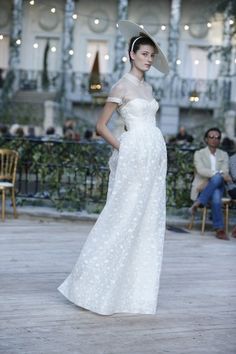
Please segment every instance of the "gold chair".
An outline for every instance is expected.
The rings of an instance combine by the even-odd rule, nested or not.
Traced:
[[[2,196],[2,221],[6,220],[5,219],[5,208],[6,190],[11,190],[11,197],[14,213],[14,217],[17,218],[16,204],[15,197],[15,189],[16,171],[18,159],[18,154],[16,151],[8,149],[0,149],[0,189]]]
[[[231,198],[223,197],[222,200],[222,206],[224,210],[224,215],[225,229],[225,233],[228,234],[229,216],[229,207],[232,201]],[[201,233],[204,234],[205,230],[206,219],[207,215],[207,211],[210,206],[208,205],[201,208],[202,210],[202,218],[201,229]],[[191,220],[188,226],[189,231],[190,230],[193,228],[194,220],[194,215],[192,215]]]

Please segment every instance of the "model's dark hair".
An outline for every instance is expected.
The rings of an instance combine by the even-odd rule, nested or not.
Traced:
[[[217,131],[219,134],[221,139],[221,134],[222,134],[219,128],[215,127],[211,128],[210,128],[205,132],[204,139],[207,139],[208,137],[209,132],[213,131]]]
[[[131,47],[133,51],[135,53],[139,50],[141,45],[149,45],[153,47],[155,51],[156,54],[158,52],[157,49],[157,48],[154,42],[147,36],[142,33],[140,33],[140,36],[135,36],[130,39],[128,52],[129,54],[129,59],[132,64],[132,60],[130,55],[131,49]],[[135,43],[133,47],[133,49],[132,47],[133,43],[138,37],[140,37]]]

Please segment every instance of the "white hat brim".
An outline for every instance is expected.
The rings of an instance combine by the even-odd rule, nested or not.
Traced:
[[[157,43],[156,41],[146,30],[135,23],[131,21],[126,20],[122,20],[118,22],[119,29],[124,38],[128,41],[133,37],[139,36],[143,34],[151,39],[152,41],[155,45],[157,49],[158,54],[156,55],[155,56],[152,65],[154,67],[161,72],[165,74],[169,73],[169,67],[168,62],[166,57],[163,53],[160,47]]]

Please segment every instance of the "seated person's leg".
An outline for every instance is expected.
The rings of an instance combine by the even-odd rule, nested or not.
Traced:
[[[217,188],[221,188],[223,191],[224,185],[224,180],[221,174],[219,173],[218,173],[209,179],[208,183],[204,189],[202,190],[197,199],[193,204],[190,209],[190,213],[193,214],[194,214],[197,208],[201,205],[205,206],[210,200],[211,199],[214,192]]]
[[[223,190],[224,182],[224,180],[221,174],[217,173],[212,177],[210,178],[208,183],[207,185],[200,194],[198,198],[199,203],[205,206],[212,197],[215,190],[219,188]]]
[[[214,229],[224,229],[224,224],[222,210],[222,203],[221,199],[223,195],[223,188],[219,188],[214,190],[211,200],[211,207],[212,213],[213,225]]]

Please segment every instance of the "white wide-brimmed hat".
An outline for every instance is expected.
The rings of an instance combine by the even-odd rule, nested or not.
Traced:
[[[169,73],[169,66],[166,57],[163,53],[160,47],[157,43],[156,41],[146,30],[135,23],[131,21],[125,20],[121,20],[118,24],[120,32],[127,41],[129,41],[132,37],[143,36],[149,37],[156,47],[157,49],[157,55],[155,55],[152,65],[154,67],[161,72],[165,74]]]

